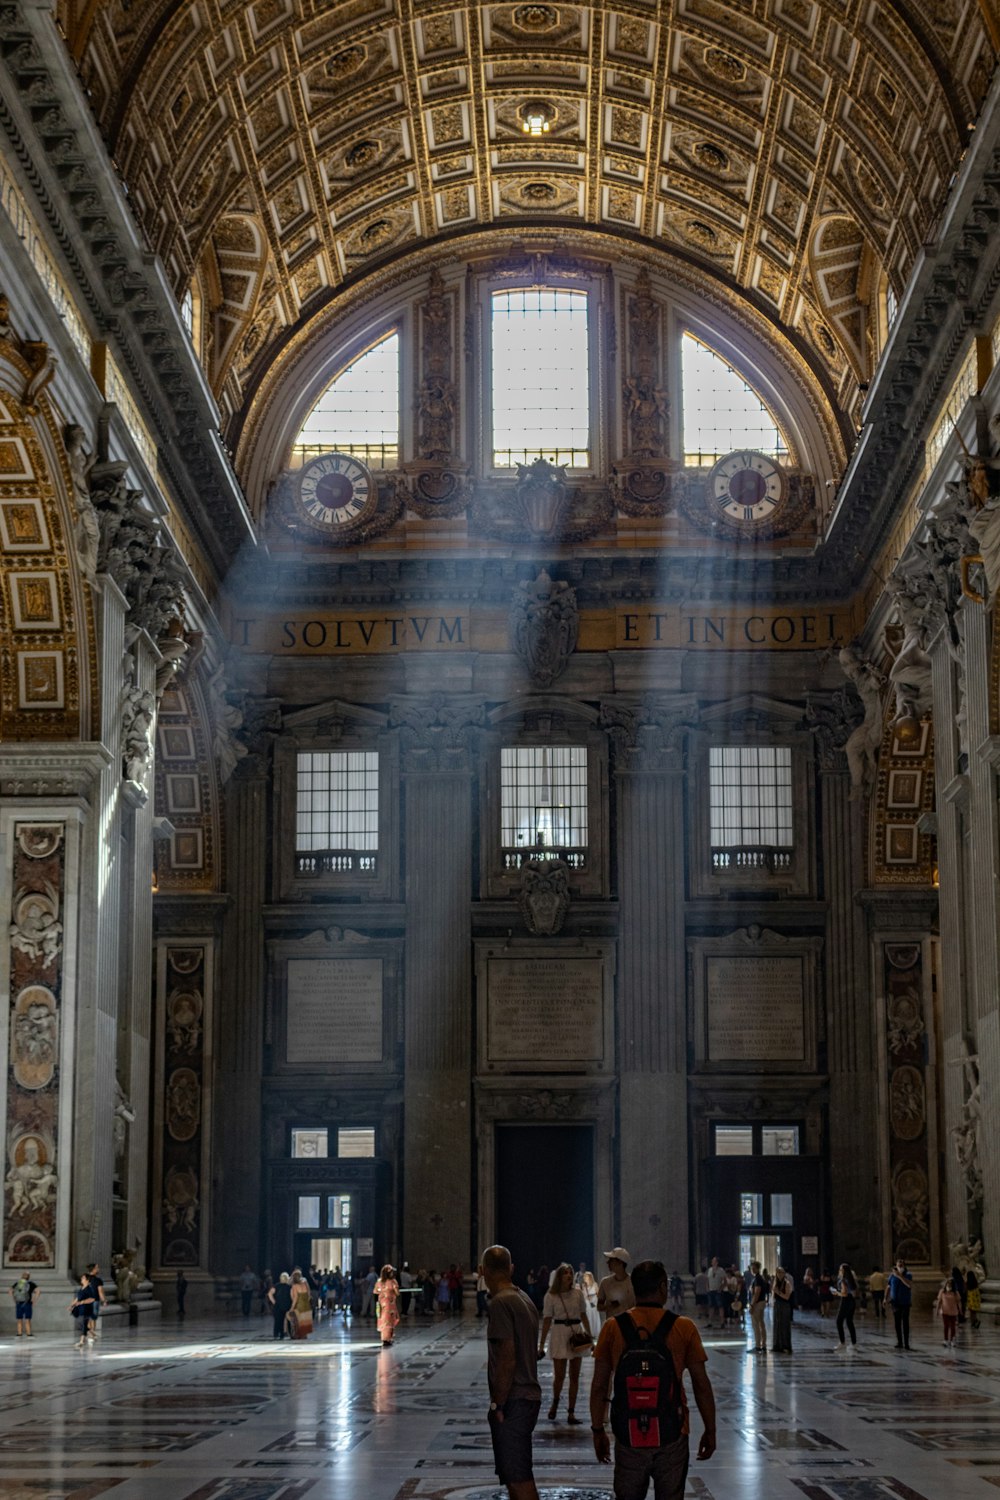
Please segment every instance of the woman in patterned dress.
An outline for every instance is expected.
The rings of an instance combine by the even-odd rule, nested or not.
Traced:
[[[394,1274],[393,1267],[387,1264],[383,1267],[374,1291],[378,1306],[377,1326],[382,1340],[383,1347],[390,1347],[393,1342],[395,1329],[400,1320],[398,1308],[399,1286]]]
[[[292,1277],[292,1301],[288,1319],[295,1339],[307,1339],[313,1328],[312,1303],[311,1291],[308,1283],[300,1270],[296,1269]]]

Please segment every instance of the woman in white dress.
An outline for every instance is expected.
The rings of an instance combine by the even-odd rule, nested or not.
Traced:
[[[555,1420],[568,1363],[569,1369],[569,1384],[567,1422],[578,1426],[582,1420],[574,1414],[583,1354],[591,1352],[591,1344],[574,1346],[571,1341],[574,1334],[590,1334],[586,1303],[582,1289],[573,1286],[573,1266],[564,1262],[557,1269],[543,1303],[543,1317],[538,1354],[544,1357],[547,1338],[553,1365],[553,1394],[547,1419]]]
[[[597,1305],[598,1299],[598,1284],[592,1272],[586,1269],[580,1280],[580,1287],[583,1293],[587,1314],[588,1325],[592,1338],[595,1342],[600,1332],[601,1320]]]

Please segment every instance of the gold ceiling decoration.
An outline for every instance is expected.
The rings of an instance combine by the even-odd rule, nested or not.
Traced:
[[[180,296],[196,274],[223,290],[204,325],[217,327],[211,374],[229,413],[237,416],[248,378],[266,369],[277,340],[343,282],[398,252],[452,232],[544,222],[623,231],[708,266],[733,295],[745,294],[809,342],[845,393],[871,370],[874,313],[857,309],[888,277],[898,293],[944,195],[995,62],[984,0],[638,0],[612,5],[523,4],[469,5],[433,0],[147,0],[61,0],[60,19],[144,228]],[[526,131],[526,105],[545,104],[546,130]]]

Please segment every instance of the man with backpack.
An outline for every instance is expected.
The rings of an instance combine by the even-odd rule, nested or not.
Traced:
[[[697,1327],[691,1319],[665,1311],[668,1295],[668,1275],[659,1261],[642,1261],[634,1267],[631,1276],[636,1302],[631,1310],[607,1320],[598,1339],[590,1399],[592,1433],[596,1458],[600,1463],[611,1463],[611,1443],[605,1424],[609,1398],[615,1445],[614,1500],[644,1500],[652,1479],[654,1500],[682,1500],[689,1462],[689,1417],[683,1377],[686,1369],[704,1426],[697,1457],[702,1460],[710,1458],[716,1449],[716,1416],[713,1390],[705,1368],[707,1358]]]

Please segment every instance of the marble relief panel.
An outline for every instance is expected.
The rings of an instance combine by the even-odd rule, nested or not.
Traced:
[[[54,1267],[58,1177],[60,1071],[59,1067],[64,937],[62,915],[65,885],[65,825],[57,822],[33,823],[15,824],[9,933],[9,990],[7,1095],[6,1099],[3,1234],[4,1266]]]
[[[203,943],[166,944],[166,973],[161,999],[160,1038],[162,1119],[160,1133],[159,1264],[164,1267],[194,1267],[201,1264],[204,1222],[202,1180],[206,1122],[203,1100],[206,1083],[206,995],[208,980],[207,950]]]
[[[926,1083],[927,1041],[923,1019],[924,953],[919,942],[895,942],[882,946],[889,1123],[889,1163],[892,1205],[892,1232],[893,1256],[901,1256],[911,1265],[927,1264],[931,1261],[930,1208],[931,1192],[929,1174]]]

